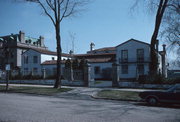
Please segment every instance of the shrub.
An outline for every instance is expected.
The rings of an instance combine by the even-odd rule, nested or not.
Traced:
[[[138,79],[138,81],[141,85],[142,84],[146,83],[147,79],[147,75],[140,75]]]
[[[56,75],[50,75],[45,78],[46,79],[56,79]],[[63,75],[62,77],[61,75],[61,79],[64,79]]]
[[[146,83],[151,84],[163,84],[165,80],[165,79],[162,75],[158,74],[156,75],[152,76],[148,76],[144,75],[140,76],[139,75],[138,82],[144,84]]]
[[[79,63],[78,59],[74,59],[76,60],[73,60],[72,65],[73,70],[80,68],[79,67]]]
[[[65,63],[65,68],[71,68],[72,66],[71,60],[69,59],[67,59]]]

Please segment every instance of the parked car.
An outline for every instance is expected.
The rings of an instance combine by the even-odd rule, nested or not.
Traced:
[[[159,103],[169,103],[176,104],[180,104],[180,84],[177,84],[167,90],[161,91],[147,91],[139,93],[139,96],[145,101],[151,105],[155,105]]]

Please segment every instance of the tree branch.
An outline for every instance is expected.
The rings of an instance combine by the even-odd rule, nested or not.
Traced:
[[[61,18],[60,19],[60,23],[62,21],[65,16],[66,13],[69,5],[69,0],[67,0],[65,7],[65,9]]]
[[[38,0],[36,0],[38,4],[39,2],[40,5],[43,9],[46,15],[50,18],[54,25],[55,27],[55,22],[52,17],[47,11],[44,5]]]
[[[49,0],[46,0],[47,3],[50,8],[54,11],[55,11],[55,10],[52,4]]]
[[[57,10],[57,0],[54,0],[54,9],[55,7],[54,14],[56,22],[57,23],[58,22],[58,18],[57,11],[61,11],[59,10]]]

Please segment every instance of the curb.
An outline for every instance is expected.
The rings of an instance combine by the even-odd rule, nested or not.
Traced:
[[[91,95],[92,98],[97,99],[109,100],[122,101],[136,102],[141,102],[141,100],[134,100],[120,99],[108,98],[104,97],[100,97],[96,94],[98,93],[95,93]]]
[[[20,92],[13,92],[10,91],[6,92],[0,92],[1,93],[13,93],[17,94],[15,93],[20,94],[25,94],[29,95],[42,96],[52,96],[54,95],[42,94],[32,93]]]

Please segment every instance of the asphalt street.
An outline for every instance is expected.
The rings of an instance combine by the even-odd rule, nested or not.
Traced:
[[[52,97],[48,96],[42,96],[22,94],[8,93],[0,93],[0,122],[180,122],[180,107],[177,106],[169,107],[162,106],[156,107],[147,106],[143,103],[132,102],[120,101],[104,100],[94,99],[87,95],[68,94],[64,94]]]

